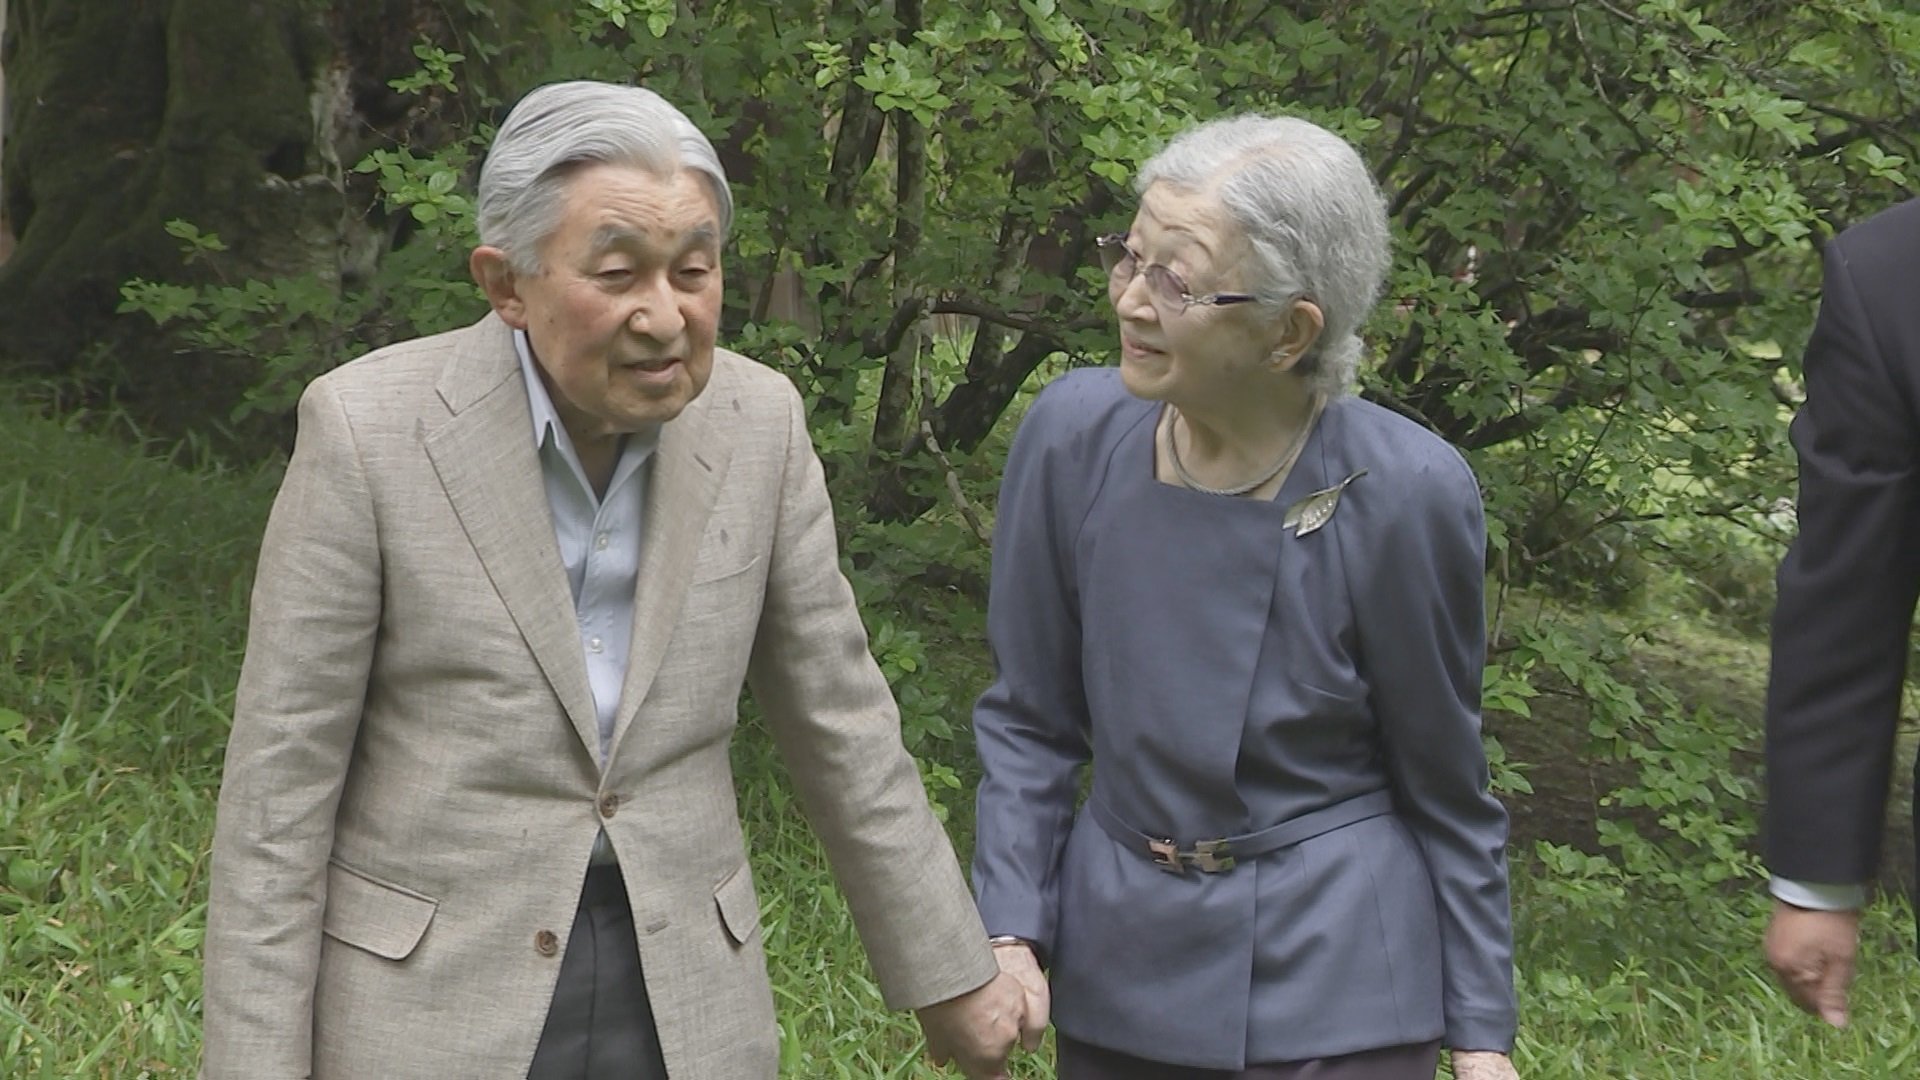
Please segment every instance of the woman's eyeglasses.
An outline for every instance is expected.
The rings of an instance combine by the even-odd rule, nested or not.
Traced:
[[[1144,273],[1149,296],[1162,309],[1182,313],[1192,306],[1225,306],[1256,301],[1257,297],[1242,293],[1214,293],[1202,296],[1193,295],[1178,274],[1162,264],[1147,264],[1141,271],[1142,261],[1140,255],[1128,247],[1125,234],[1110,234],[1099,237],[1096,241],[1102,265],[1109,276],[1110,286],[1122,291],[1130,284],[1136,273]]]

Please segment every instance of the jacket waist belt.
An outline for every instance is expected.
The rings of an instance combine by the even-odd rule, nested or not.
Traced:
[[[1174,838],[1153,836],[1133,828],[1111,810],[1096,792],[1086,804],[1095,821],[1117,844],[1151,859],[1158,866],[1169,873],[1184,874],[1188,866],[1206,873],[1217,873],[1232,869],[1237,860],[1267,854],[1358,822],[1393,812],[1392,794],[1382,788],[1297,816],[1270,827],[1242,835],[1197,841],[1185,848]]]

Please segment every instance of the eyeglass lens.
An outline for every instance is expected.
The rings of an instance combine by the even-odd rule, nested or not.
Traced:
[[[1099,253],[1103,266],[1115,285],[1125,287],[1138,271],[1140,260],[1121,237],[1102,237],[1099,243]],[[1190,301],[1186,283],[1174,272],[1160,263],[1146,266],[1145,276],[1149,294],[1166,306],[1184,308]]]

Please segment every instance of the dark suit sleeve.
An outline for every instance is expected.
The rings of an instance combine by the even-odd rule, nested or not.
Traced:
[[[1909,292],[1920,260],[1908,258],[1902,272],[1853,262],[1845,233],[1826,249],[1824,298],[1804,359],[1806,401],[1791,428],[1800,468],[1799,534],[1779,569],[1767,706],[1766,859],[1777,877],[1831,884],[1867,882],[1878,864],[1909,635],[1920,578],[1915,419],[1894,364],[1915,364],[1917,358],[1889,355],[1878,329],[1909,311],[1892,312],[1875,295],[1879,290]]]
[[[1074,815],[1078,768],[1089,756],[1087,708],[1081,678],[1081,643],[1071,546],[1084,496],[1072,479],[1063,476],[1065,424],[1071,420],[1069,386],[1060,382],[1037,400],[1019,429],[1005,466],[995,525],[988,627],[997,678],[975,705],[973,724],[983,775],[977,798],[977,836],[972,879],[988,932],[1016,935],[1037,943],[1044,956],[1052,947],[1057,919],[1057,870]]]
[[[1358,583],[1353,598],[1365,670],[1398,812],[1418,842],[1431,877],[1441,936],[1445,1041],[1454,1050],[1510,1050],[1516,1030],[1510,905],[1505,854],[1508,820],[1503,806],[1491,794],[1481,731],[1480,699],[1485,656],[1484,573],[1485,530],[1477,483],[1457,452],[1436,442],[1391,474],[1402,486],[1386,491],[1392,518],[1368,516],[1358,564],[1349,568]]]

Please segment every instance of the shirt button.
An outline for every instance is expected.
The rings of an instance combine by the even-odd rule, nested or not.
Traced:
[[[593,636],[588,640],[587,644],[590,651],[595,654],[603,653],[604,645],[603,639],[599,636]]]
[[[534,934],[534,947],[541,956],[552,957],[558,952],[559,946],[558,936],[552,931],[543,929]]]
[[[610,542],[610,535],[604,531],[596,535],[594,542],[595,549],[603,551],[607,549]]]
[[[598,801],[598,808],[600,815],[604,818],[612,818],[617,811],[620,799],[617,794],[609,792],[601,795]]]

